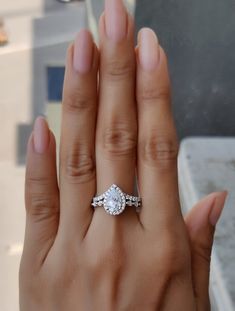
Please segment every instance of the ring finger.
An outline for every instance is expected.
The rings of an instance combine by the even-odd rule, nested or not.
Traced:
[[[96,145],[97,181],[97,191],[100,195],[114,183],[118,185],[124,192],[133,193],[135,172],[136,156],[137,128],[135,98],[134,94],[135,88],[135,65],[133,21],[128,15],[126,10],[121,0],[111,0],[106,1],[105,12],[100,21],[100,36],[101,40],[100,49],[101,54],[100,75],[100,91],[98,115]]]

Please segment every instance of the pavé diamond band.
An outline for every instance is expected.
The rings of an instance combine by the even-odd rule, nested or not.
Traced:
[[[126,206],[131,206],[135,207],[137,212],[141,211],[140,210],[142,201],[140,197],[136,197],[131,195],[125,194],[117,185],[113,184],[106,192],[98,196],[93,198],[92,206],[94,207],[94,208],[103,206],[106,212],[110,214],[111,215],[118,215],[122,213],[125,209]]]

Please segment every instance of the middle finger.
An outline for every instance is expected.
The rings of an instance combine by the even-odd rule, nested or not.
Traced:
[[[96,145],[97,181],[97,191],[99,194],[104,192],[114,183],[121,187],[124,192],[133,193],[135,172],[136,156],[137,128],[135,97],[135,71],[134,36],[134,27],[132,19],[128,14],[121,0],[108,0],[105,6],[105,14],[101,17],[100,24],[100,36],[101,40],[100,45],[101,54],[100,75],[100,91],[98,115]]]

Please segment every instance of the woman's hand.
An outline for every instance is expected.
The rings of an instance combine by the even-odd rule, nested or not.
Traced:
[[[100,18],[100,51],[95,45],[89,32],[82,29],[68,51],[63,97],[63,111],[60,156],[60,177],[57,181],[55,139],[44,119],[40,117],[36,120],[34,130],[29,140],[28,147],[26,182],[26,204],[27,218],[24,248],[20,271],[20,306],[22,311],[116,311],[150,311],[155,310],[178,311],[201,311],[210,310],[208,288],[210,258],[214,229],[224,204],[226,193],[214,193],[199,203],[184,220],[181,213],[177,177],[177,156],[178,146],[170,103],[170,87],[166,56],[153,31],[143,28],[138,37],[138,47],[134,50],[134,24],[120,0],[108,0],[106,4],[105,14]],[[101,194],[115,183],[126,193],[132,193],[136,174],[138,178],[139,191],[143,201],[140,213],[128,206],[120,216],[110,216],[101,206],[93,210],[91,202],[96,193]],[[96,77],[99,71],[99,82]]]

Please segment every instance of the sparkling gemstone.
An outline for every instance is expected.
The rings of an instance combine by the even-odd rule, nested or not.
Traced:
[[[104,203],[104,207],[107,212],[113,215],[114,214],[119,214],[124,210],[125,206],[125,198],[123,197],[121,192],[119,188],[113,186],[107,191],[106,196]]]

